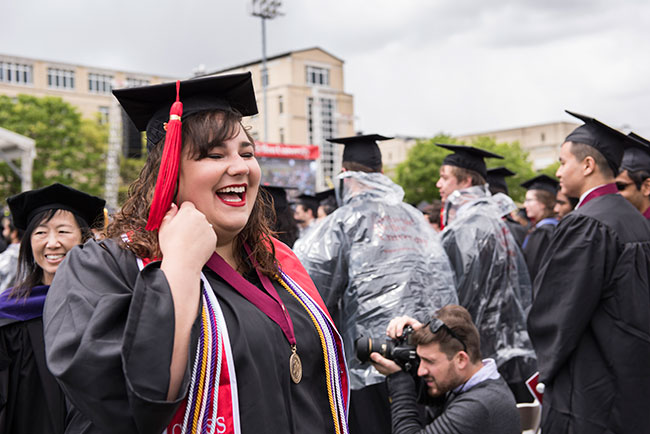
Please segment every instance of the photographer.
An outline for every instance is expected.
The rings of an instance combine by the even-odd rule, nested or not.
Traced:
[[[420,359],[416,380],[396,363],[375,352],[370,357],[378,371],[387,376],[387,384],[391,402],[392,430],[393,434],[416,433],[436,434],[449,433],[515,434],[521,432],[519,417],[514,398],[506,383],[499,374],[494,359],[481,360],[479,334],[466,308],[455,305],[448,305],[437,311],[430,323],[424,325],[409,317],[399,317],[392,320],[387,329],[388,336],[393,339],[401,335],[404,328],[410,324],[414,330],[410,343],[416,346],[416,352]],[[422,384],[420,403],[426,405],[426,425],[424,426],[418,411],[416,381]]]

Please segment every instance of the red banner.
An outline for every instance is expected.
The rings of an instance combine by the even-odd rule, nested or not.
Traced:
[[[316,160],[319,156],[319,147],[314,145],[298,145],[276,144],[256,141],[255,144],[256,148],[255,153],[257,157],[263,157],[308,160]]]

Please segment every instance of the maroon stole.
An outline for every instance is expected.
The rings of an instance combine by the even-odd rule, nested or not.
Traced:
[[[584,206],[588,202],[595,198],[609,194],[617,194],[618,190],[615,183],[609,183],[611,184],[606,184],[598,187],[590,192],[579,205],[578,208]]]

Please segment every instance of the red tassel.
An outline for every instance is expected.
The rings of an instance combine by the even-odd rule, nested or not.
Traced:
[[[159,228],[162,220],[171,205],[176,188],[181,156],[182,142],[181,119],[183,111],[183,105],[179,98],[180,84],[178,80],[176,84],[177,95],[176,100],[172,106],[170,112],[170,118],[167,124],[165,141],[153,199],[151,205],[146,230],[152,231]]]

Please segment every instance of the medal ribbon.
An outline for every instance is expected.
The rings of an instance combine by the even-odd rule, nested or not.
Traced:
[[[237,272],[220,256],[216,253],[214,253],[205,265],[216,273],[238,292],[259,309],[281,328],[290,345],[296,345],[296,341],[292,322],[289,315],[276,290],[268,277],[264,275],[256,268],[257,274],[264,288],[267,292],[260,291],[259,288],[248,281]]]

